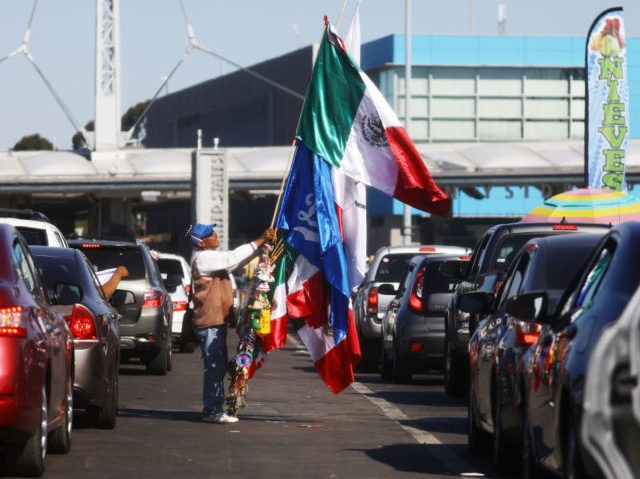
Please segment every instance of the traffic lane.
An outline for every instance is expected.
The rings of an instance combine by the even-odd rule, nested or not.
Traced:
[[[357,383],[362,384],[370,390],[375,401],[382,401],[381,410],[390,405],[397,407],[401,412],[399,417],[391,411],[386,415],[395,419],[406,432],[413,437],[417,444],[427,449],[427,457],[431,460],[444,462],[451,473],[456,476],[473,477],[495,477],[490,456],[473,456],[468,453],[467,442],[467,414],[466,399],[450,397],[445,393],[442,373],[436,373],[414,375],[411,384],[395,384],[381,378],[379,374],[360,374],[356,375]],[[423,450],[420,454],[425,454]]]
[[[74,430],[72,451],[67,455],[47,457],[47,477],[113,477],[121,474],[130,477],[171,477],[189,472],[197,477],[274,477],[284,475],[314,477],[411,477],[419,473],[425,477],[456,477],[459,467],[452,467],[451,451],[458,443],[420,444],[403,427],[402,421],[415,429],[434,427],[432,413],[421,413],[418,399],[423,394],[419,384],[412,385],[404,394],[387,384],[380,389],[380,394],[391,394],[408,414],[406,420],[393,420],[364,394],[351,387],[338,395],[333,395],[320,380],[306,353],[293,346],[269,354],[267,362],[249,384],[248,407],[240,410],[240,423],[224,426],[200,422],[202,375],[200,354],[175,354],[173,371],[164,377],[146,375],[141,366],[123,366],[120,378],[120,410],[116,429],[111,431],[86,428],[78,417],[78,428]],[[482,470],[472,459],[464,470]],[[463,454],[455,452],[454,460],[466,462]],[[421,424],[418,420],[420,414],[433,422]],[[235,334],[230,334],[230,349],[234,347]],[[446,430],[434,435],[445,438]]]

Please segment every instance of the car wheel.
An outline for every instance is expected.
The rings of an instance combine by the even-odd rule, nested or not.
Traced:
[[[9,474],[14,475],[38,477],[44,473],[45,461],[47,446],[47,418],[48,414],[46,389],[43,385],[41,396],[40,418],[36,432],[23,444],[19,446],[12,446],[6,450],[6,456]]]
[[[406,361],[401,358],[395,345],[392,350],[392,379],[394,383],[401,384],[406,384],[411,382],[412,376],[412,368],[408,365]]]
[[[489,434],[478,427],[475,415],[475,406],[474,408],[475,399],[473,393],[469,393],[468,410],[468,450],[471,455],[485,455],[490,452],[491,442],[491,438]]]
[[[70,450],[71,444],[71,439],[73,423],[73,384],[71,378],[68,378],[65,398],[63,418],[62,424],[50,433],[48,441],[48,451],[54,453],[66,453]]]
[[[167,344],[159,351],[147,362],[146,366],[146,370],[150,373],[163,376],[167,374],[168,370],[168,360],[169,356],[165,348],[166,348]]]
[[[502,426],[502,400],[499,385],[495,385],[496,391],[493,403],[493,421],[494,425],[493,444],[493,461],[495,470],[499,474],[503,474],[512,472],[516,472],[518,466],[516,448],[506,440]]]
[[[569,423],[567,429],[565,444],[563,462],[563,477],[569,479],[578,479],[586,476],[581,460],[578,443],[577,428],[573,418],[568,418]]]
[[[379,367],[381,376],[383,379],[390,380],[392,379],[392,362],[388,359],[385,348],[383,343],[381,348],[380,361]]]
[[[89,421],[97,427],[103,429],[111,429],[115,428],[117,415],[118,403],[118,380],[116,379],[113,383],[111,389],[111,393],[109,401],[104,407],[92,407],[88,409]]]
[[[466,392],[466,386],[464,381],[466,369],[464,362],[454,350],[450,341],[446,337],[445,341],[444,354],[444,377],[445,391],[449,396],[456,397],[463,396]]]

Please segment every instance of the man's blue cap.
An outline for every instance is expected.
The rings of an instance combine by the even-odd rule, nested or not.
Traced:
[[[190,237],[191,245],[196,246],[198,242],[207,237],[211,235],[214,231],[216,224],[206,224],[196,223],[192,225],[188,233]]]

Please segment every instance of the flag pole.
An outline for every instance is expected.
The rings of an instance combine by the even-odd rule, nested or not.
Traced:
[[[294,136],[290,150],[289,156],[281,184],[280,190],[278,196],[277,202],[275,207],[270,225],[273,229],[277,215],[277,214],[281,205],[283,193],[287,178],[288,178],[296,143],[296,137]],[[304,109],[304,103],[300,110],[295,131],[297,132],[298,130]],[[328,27],[328,19],[325,15],[324,20],[324,28],[322,31],[321,41],[325,34],[326,30]],[[313,60],[312,72],[315,67],[317,56]],[[306,94],[305,96],[305,102],[306,100]]]
[[[277,203],[275,207],[270,225],[271,228],[273,228],[275,223],[276,217],[279,210],[281,204],[284,187],[289,174],[290,169],[293,156],[295,149],[296,140],[294,136],[290,150],[285,170],[278,195]],[[300,120],[301,114],[299,115],[298,124]]]
[[[336,25],[336,29],[338,29],[340,25],[342,19],[347,5],[348,4],[348,0],[344,0],[341,10],[339,15],[337,24]]]

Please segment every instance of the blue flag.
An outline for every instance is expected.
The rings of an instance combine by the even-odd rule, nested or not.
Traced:
[[[346,337],[349,318],[349,292],[347,276],[347,265],[336,212],[331,177],[331,167],[319,156],[311,151],[302,142],[298,142],[289,174],[282,198],[282,203],[276,221],[276,227],[289,231],[287,242],[322,272],[329,286],[329,313],[328,322],[332,329],[336,345]]]

